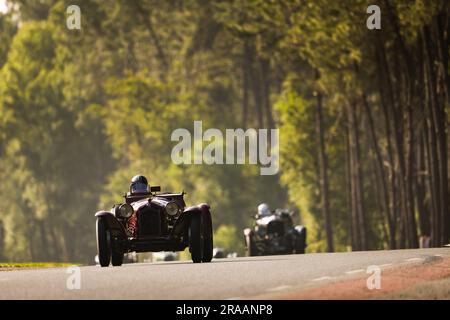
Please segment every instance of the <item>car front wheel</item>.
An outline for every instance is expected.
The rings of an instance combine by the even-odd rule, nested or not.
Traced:
[[[108,267],[110,263],[111,257],[110,235],[105,220],[101,218],[98,218],[96,224],[97,244],[98,256],[101,267]]]
[[[213,238],[212,225],[208,224],[206,228],[204,229],[206,234],[204,236],[203,243],[204,241],[203,248],[203,253],[202,262],[211,262],[211,261],[213,257]]]
[[[203,258],[204,245],[204,241],[202,233],[201,222],[201,216],[196,214],[192,216],[190,224],[190,235],[189,239],[190,243],[190,250],[193,263],[201,263]]]
[[[247,256],[256,256],[257,254],[256,246],[254,240],[253,235],[249,234],[245,236],[245,239],[247,250],[246,249]]]
[[[124,258],[124,254],[122,252],[114,251],[113,250],[111,257],[111,262],[113,266],[121,266],[123,263]]]

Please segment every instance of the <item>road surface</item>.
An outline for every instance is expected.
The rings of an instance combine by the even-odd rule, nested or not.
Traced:
[[[71,275],[66,268],[57,268],[7,271],[0,271],[0,299],[246,299],[274,297],[302,292],[319,287],[360,278],[366,278],[370,276],[366,273],[368,266],[375,265],[380,267],[383,272],[407,266],[432,264],[437,261],[445,261],[450,258],[450,248],[336,253],[321,253],[315,254],[236,258],[215,260],[206,264],[194,264],[190,262],[171,262],[128,264],[121,267],[102,268],[97,266],[85,266],[80,268],[80,289],[69,290],[67,286],[68,279]]]

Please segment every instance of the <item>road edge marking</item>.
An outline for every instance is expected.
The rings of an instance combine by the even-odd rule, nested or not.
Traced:
[[[365,272],[365,270],[363,269],[357,269],[348,271],[344,272],[347,274],[353,274]]]

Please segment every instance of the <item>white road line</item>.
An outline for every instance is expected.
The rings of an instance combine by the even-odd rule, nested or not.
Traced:
[[[424,261],[424,259],[422,258],[409,258],[411,259],[406,259],[406,261],[411,262],[415,262]]]
[[[280,286],[268,289],[265,291],[271,292],[276,291],[280,291],[291,288],[293,286],[287,285],[284,285]]]
[[[241,297],[231,297],[233,298],[228,298],[224,300],[241,300]]]
[[[360,273],[366,271],[363,269],[355,269],[357,270],[352,270],[344,272],[347,274],[351,274]]]
[[[332,277],[328,276],[323,276],[325,277],[316,278],[311,281],[320,281],[332,279]]]
[[[379,266],[381,267],[387,267],[392,265],[392,263],[386,263],[388,264],[383,264]]]
[[[433,256],[438,257],[443,257],[443,255],[441,254],[436,254]]]

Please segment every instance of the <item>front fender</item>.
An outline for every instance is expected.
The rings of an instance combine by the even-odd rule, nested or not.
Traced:
[[[306,235],[306,227],[300,225],[296,225],[298,226],[294,226],[296,227],[294,228],[298,234],[300,234],[305,233]]]
[[[99,211],[95,213],[95,217],[97,217],[97,219],[104,219],[106,222],[108,229],[112,234],[113,236],[126,238],[126,233],[124,227],[112,213],[108,211]]]
[[[305,244],[306,247],[307,243],[307,228],[304,226],[297,225],[296,227],[295,225],[295,230],[300,237],[303,237],[303,240]]]
[[[243,232],[244,232],[244,236],[251,236],[253,234],[253,230],[249,228],[245,228]]]
[[[198,205],[185,208],[176,222],[172,231],[172,235],[176,236],[181,235],[187,228],[188,230],[192,215],[202,215],[203,226],[204,230],[203,230],[205,235],[212,234],[212,220],[210,211],[210,207],[207,203],[203,203]]]

